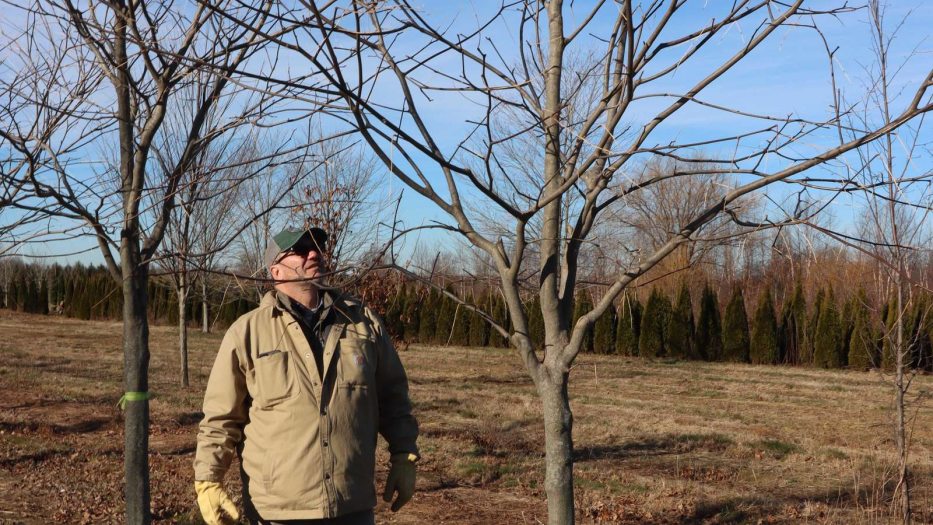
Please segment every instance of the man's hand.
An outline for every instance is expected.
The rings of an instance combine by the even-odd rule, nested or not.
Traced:
[[[397,491],[398,495],[390,507],[393,512],[397,511],[411,499],[414,493],[416,476],[416,468],[415,463],[418,459],[416,455],[408,453],[398,453],[392,455],[390,461],[390,470],[387,479],[383,499],[387,502],[392,501],[392,497]]]
[[[239,513],[235,505],[223,489],[221,484],[217,482],[205,481],[195,481],[195,490],[197,494],[197,501],[202,517],[207,525],[220,525],[223,523],[221,515],[221,510],[225,512],[234,522],[240,518]]]

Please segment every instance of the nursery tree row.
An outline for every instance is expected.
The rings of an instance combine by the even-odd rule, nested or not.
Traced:
[[[814,366],[825,368],[892,368],[894,361],[888,336],[897,314],[892,303],[873,305],[863,289],[841,302],[831,288],[818,289],[812,301],[806,301],[803,286],[798,282],[780,305],[775,302],[770,286],[763,286],[754,303],[745,297],[742,286],[735,286],[727,297],[720,297],[710,285],[704,286],[696,302],[684,283],[672,298],[655,287],[642,302],[633,295],[625,295],[600,318],[584,340],[584,352],[659,358]],[[507,343],[472,306],[486,313],[500,326],[510,326],[503,299],[494,288],[467,296],[466,304],[461,304],[436,288],[397,281],[379,293],[368,297],[366,288],[350,292],[364,296],[383,317],[392,337],[409,342],[437,345],[507,347]],[[102,266],[45,266],[13,260],[0,265],[0,306],[14,311],[60,315],[88,320],[120,320],[122,304],[120,289]],[[933,314],[933,296],[920,293],[907,313],[907,340],[910,347],[909,366],[933,371]],[[210,303],[212,324],[226,326],[257,305],[254,298],[230,286],[218,291],[215,285]],[[177,300],[167,278],[154,278],[149,283],[150,321],[177,324]],[[529,317],[529,334],[538,349],[544,346],[544,324],[536,294],[524,304]],[[581,290],[575,298],[574,320],[592,308],[592,296]],[[201,317],[202,301],[194,300],[189,310],[193,324]]]
[[[122,319],[122,292],[108,271],[102,266],[76,264],[71,266],[27,264],[17,261],[6,261],[0,268],[0,307],[15,311],[30,313],[60,315],[87,320],[111,320],[118,321]],[[178,320],[177,300],[167,279],[154,278],[149,281],[149,316],[151,322],[176,324]],[[256,303],[245,295],[236,293],[233,287],[233,292],[215,291],[211,321],[226,327],[239,316],[255,307]],[[201,318],[202,301],[192,301],[190,312],[192,323]]]

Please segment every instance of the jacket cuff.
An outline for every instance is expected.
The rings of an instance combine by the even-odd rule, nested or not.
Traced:
[[[416,437],[411,439],[406,439],[402,440],[396,439],[388,445],[390,455],[395,456],[396,454],[407,453],[411,453],[421,458],[416,442]]]
[[[222,482],[225,476],[225,471],[221,470],[200,470],[195,472],[195,476],[194,481],[199,481]]]
[[[414,453],[408,452],[402,452],[400,453],[396,453],[391,455],[390,460],[393,463],[395,463],[403,461],[411,463],[416,463],[420,460],[420,456]]]

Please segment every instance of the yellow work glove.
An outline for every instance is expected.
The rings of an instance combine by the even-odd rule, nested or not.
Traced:
[[[224,490],[219,482],[205,481],[195,481],[195,490],[197,494],[197,501],[202,517],[207,525],[220,525],[223,523],[221,515],[221,510],[225,511],[234,522],[238,520],[240,516],[236,506]]]
[[[390,470],[386,482],[383,498],[386,502],[392,501],[393,494],[398,493],[398,495],[390,507],[393,512],[397,511],[404,505],[411,500],[414,493],[416,477],[416,468],[415,463],[418,459],[418,455],[407,453],[398,453],[392,455],[390,461]]]

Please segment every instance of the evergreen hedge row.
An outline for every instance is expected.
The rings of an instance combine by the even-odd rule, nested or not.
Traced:
[[[0,283],[0,307],[30,313],[61,315],[86,320],[111,320],[118,321],[122,319],[122,291],[118,284],[104,267],[78,264],[66,267],[55,265],[37,271],[37,267],[28,265],[9,265],[6,269],[9,273],[5,283]],[[178,320],[177,299],[167,278],[154,277],[150,279],[148,293],[150,322],[157,324],[176,324]],[[255,301],[231,294],[217,299],[213,306],[218,309],[210,312],[210,321],[215,321],[222,326],[227,326],[244,313],[255,307]],[[191,298],[189,310],[190,322],[195,323],[201,318],[202,301]]]
[[[923,295],[915,296],[911,309],[899,312],[894,297],[882,307],[880,316],[874,316],[863,289],[840,306],[832,289],[819,290],[809,311],[799,282],[785,300],[778,315],[770,286],[763,289],[756,300],[753,318],[748,318],[743,288],[735,286],[725,308],[721,308],[718,294],[707,283],[700,294],[696,319],[689,289],[685,282],[678,290],[673,300],[656,288],[651,291],[644,306],[630,293],[623,296],[599,318],[584,339],[583,352],[645,357],[799,365],[864,370],[876,367],[891,369],[897,360],[892,348],[893,325],[899,314],[904,316],[906,329],[904,335],[905,361],[911,367],[933,371],[933,298]],[[466,306],[435,290],[410,283],[401,285],[379,308],[393,337],[422,344],[486,347],[508,347],[508,342],[486,319],[512,330],[502,294],[492,290],[466,297]],[[120,320],[123,299],[120,288],[103,266],[48,266],[40,272],[33,266],[21,264],[5,267],[5,280],[0,283],[0,307],[37,314],[59,314],[81,319]],[[177,301],[166,277],[150,279],[149,296],[150,322],[177,324]],[[253,299],[226,293],[211,309],[211,320],[225,326],[256,306]],[[530,339],[537,350],[544,349],[544,322],[538,297],[534,294],[524,303]],[[581,290],[574,299],[574,323],[594,306],[591,295]],[[193,324],[200,318],[201,300],[193,300],[189,310]]]

